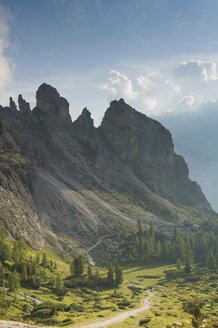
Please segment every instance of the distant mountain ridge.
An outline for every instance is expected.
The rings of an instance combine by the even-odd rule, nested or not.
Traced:
[[[138,112],[125,103],[123,99],[112,101],[99,128],[95,128],[89,111],[85,108],[76,121],[71,121],[68,101],[59,95],[56,89],[44,83],[39,88],[36,93],[36,106],[32,111],[29,105],[20,95],[18,99],[19,111],[11,97],[9,107],[0,107],[0,221],[10,235],[16,238],[21,237],[35,248],[42,248],[45,240],[49,241],[52,237],[61,249],[76,246],[67,242],[67,235],[84,247],[89,244],[89,240],[112,231],[115,226],[134,225],[140,218],[145,225],[153,221],[158,229],[164,229],[167,225],[172,230],[174,225],[183,226],[184,220],[194,222],[196,218],[188,214],[187,207],[195,209],[199,215],[210,213],[212,210],[198,184],[188,179],[188,168],[182,156],[175,154],[170,132],[158,122]]]

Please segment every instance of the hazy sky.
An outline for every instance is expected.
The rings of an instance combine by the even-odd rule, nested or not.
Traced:
[[[209,172],[198,171],[193,163],[198,163],[200,159],[209,161],[212,143],[216,146],[216,125],[210,126],[210,114],[215,123],[218,113],[217,99],[218,95],[218,0],[212,0],[36,0],[1,0],[0,5],[0,103],[6,105],[11,94],[15,99],[20,92],[34,107],[35,99],[35,92],[39,85],[44,82],[51,84],[70,102],[70,109],[73,120],[79,115],[83,107],[88,106],[97,126],[100,122],[103,114],[110,100],[122,97],[131,105],[142,112],[155,117],[169,127],[173,134],[177,150],[190,160],[191,176],[200,181],[207,194]],[[216,160],[212,163],[218,163],[218,157],[214,148]],[[218,196],[218,188],[214,197]]]

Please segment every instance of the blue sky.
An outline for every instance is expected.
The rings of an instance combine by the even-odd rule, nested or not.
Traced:
[[[0,95],[0,102],[5,104],[10,91],[15,98],[17,93],[22,92],[33,105],[35,90],[40,83],[47,82],[55,86],[64,96],[68,98],[71,106],[71,113],[74,119],[85,105],[91,109],[97,125],[110,99],[123,96],[140,110],[151,115],[163,111],[160,107],[172,107],[168,99],[172,95],[173,91],[165,85],[167,80],[172,80],[173,69],[182,61],[199,60],[216,62],[218,52],[217,1],[207,0],[151,0],[43,0],[2,0],[0,10],[0,19],[8,28],[8,32],[1,37],[7,40],[8,45],[4,47],[2,56],[6,58],[10,65],[10,80],[4,84],[7,88]],[[149,98],[146,102],[146,91],[142,97],[137,78],[141,76],[148,76],[155,73],[154,79],[161,75],[162,81],[157,90],[148,91]],[[116,82],[116,78],[108,83],[111,71],[115,71],[128,78],[132,85],[132,89],[141,94],[136,97],[126,96],[125,87]],[[155,93],[160,94],[159,105],[155,107]],[[193,96],[182,92],[180,99]],[[120,89],[116,92],[111,91],[111,86]],[[177,96],[176,101],[180,103]]]
[[[218,175],[215,174],[218,163],[218,155],[210,149],[217,148],[218,103],[218,18],[218,0],[212,0],[36,0],[0,0],[0,103],[6,106],[10,95],[16,100],[19,93],[34,106],[36,90],[41,83],[46,82],[57,88],[61,95],[68,99],[72,118],[76,119],[86,105],[90,110],[97,126],[100,122],[104,112],[112,99],[124,98],[127,102],[138,110],[163,122],[172,132],[177,152],[183,154],[188,159],[192,177],[200,182],[208,197],[218,209]],[[211,118],[216,124],[210,125]]]

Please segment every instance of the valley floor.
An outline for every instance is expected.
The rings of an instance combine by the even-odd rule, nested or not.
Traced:
[[[136,316],[143,312],[147,311],[151,306],[150,300],[154,295],[154,293],[149,290],[148,291],[149,296],[143,298],[141,304],[141,306],[135,309],[130,310],[119,313],[107,319],[102,320],[90,323],[88,323],[80,325],[72,326],[72,328],[94,328],[107,327],[115,323],[119,323],[124,321],[130,317],[132,316]],[[0,320],[0,324],[1,328],[16,328],[38,328],[38,326],[34,326],[22,323],[15,322],[5,321]]]

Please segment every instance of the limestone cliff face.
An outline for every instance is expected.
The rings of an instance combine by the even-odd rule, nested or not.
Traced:
[[[101,133],[109,143],[116,154],[135,174],[142,181],[155,193],[163,197],[173,201],[194,206],[201,207],[202,202],[206,205],[206,199],[197,184],[189,180],[189,173],[187,165],[182,157],[174,153],[174,148],[171,133],[158,122],[136,111],[125,103],[122,98],[118,101],[113,101],[105,114],[101,125],[99,129]]]
[[[22,238],[35,248],[40,250],[43,246],[44,242],[41,231],[41,227],[36,207],[32,198],[31,189],[31,180],[29,174],[31,168],[31,164],[27,158],[21,156],[20,152],[19,133],[15,130],[11,129],[6,122],[0,120],[0,201],[0,221],[3,226],[11,237],[16,238]]]
[[[211,212],[211,208],[197,183],[190,181],[188,177],[188,168],[183,158],[175,154],[171,134],[160,123],[136,111],[125,103],[123,99],[112,102],[106,112],[100,127],[95,128],[89,111],[85,108],[77,120],[72,123],[67,100],[60,96],[56,89],[44,83],[39,88],[36,93],[36,107],[31,111],[28,103],[20,95],[18,99],[19,109],[11,98],[9,107],[0,107],[0,220],[12,237],[22,237],[35,248],[43,247],[43,231],[52,232],[58,231],[71,237],[84,246],[93,238],[101,234],[109,233],[114,225],[135,224],[139,218],[146,224],[152,220],[160,229],[170,223],[164,215],[172,216],[181,210],[175,204],[191,206],[203,213]],[[191,216],[184,217],[184,210],[178,225],[182,224],[184,218],[192,220]]]
[[[51,86],[44,83],[38,89],[36,93],[36,104],[37,108],[41,109],[46,115],[47,113],[48,118],[50,121],[54,121],[57,125],[63,125],[72,121],[71,120],[69,113],[69,105],[68,101],[64,98],[60,96],[56,89]]]

